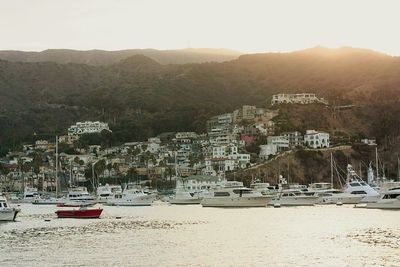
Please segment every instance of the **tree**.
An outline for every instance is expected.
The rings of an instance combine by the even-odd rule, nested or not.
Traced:
[[[38,175],[40,172],[40,168],[42,167],[43,163],[43,156],[40,152],[36,152],[38,153],[35,153],[32,163],[33,172],[35,173],[37,179],[38,179]],[[42,185],[42,191],[43,189],[43,183]],[[39,180],[38,183],[39,185]]]
[[[9,172],[9,170],[6,166],[6,165],[0,162],[0,174],[5,175],[7,175]]]
[[[111,176],[111,171],[113,168],[112,164],[110,163],[108,163],[106,167],[108,171],[108,174],[109,178],[108,176],[109,180]]]
[[[99,161],[94,165],[95,174],[97,178],[98,182],[99,181],[98,176],[101,174],[103,174],[106,168],[106,161],[103,159]]]

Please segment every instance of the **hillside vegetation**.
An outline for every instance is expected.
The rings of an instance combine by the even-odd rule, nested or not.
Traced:
[[[61,64],[53,62],[20,62],[0,61],[0,143],[3,148],[34,139],[33,133],[45,135],[65,132],[67,127],[77,121],[89,119],[109,122],[116,140],[125,141],[141,140],[162,132],[191,130],[200,132],[205,130],[205,122],[210,116],[231,111],[245,103],[264,107],[268,105],[271,95],[276,93],[313,92],[335,104],[354,104],[355,108],[342,111],[334,121],[330,119],[330,108],[319,105],[306,107],[287,106],[281,107],[282,115],[287,127],[314,127],[330,131],[335,130],[355,135],[376,136],[380,142],[393,142],[399,134],[400,59],[371,51],[351,48],[331,49],[318,47],[297,52],[242,55],[237,59],[225,62],[164,65],[144,55],[135,55],[109,65],[95,66],[75,63]]]

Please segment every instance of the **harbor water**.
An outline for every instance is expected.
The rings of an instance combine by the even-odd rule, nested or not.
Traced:
[[[243,208],[237,209],[203,208],[199,205],[187,206],[170,206],[161,204],[150,207],[113,207],[105,206],[101,219],[56,219],[54,206],[35,206],[31,204],[20,204],[21,211],[16,222],[0,223],[0,266],[191,266],[400,266],[400,211],[355,209],[351,206],[329,206],[278,208]]]

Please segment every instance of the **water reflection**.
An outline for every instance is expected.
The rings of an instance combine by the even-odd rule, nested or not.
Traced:
[[[30,205],[24,205],[19,221],[15,223],[0,224],[0,266],[51,266],[68,265],[91,266],[96,265],[151,266],[314,266],[397,266],[400,261],[400,231],[398,225],[400,213],[387,211],[354,209],[348,206],[249,209],[216,209],[193,206],[121,207],[104,207],[104,214],[101,219],[89,220],[57,219],[54,214],[55,207],[37,207]]]

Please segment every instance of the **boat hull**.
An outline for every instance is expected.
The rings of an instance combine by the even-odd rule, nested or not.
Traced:
[[[376,209],[393,209],[391,210],[397,209],[395,210],[400,209],[400,200],[396,199],[384,199],[386,200],[381,200],[375,203],[367,203],[363,205],[356,206],[357,208]]]
[[[99,218],[103,210],[103,209],[75,209],[73,210],[59,210],[55,212],[57,214],[58,218],[71,218],[84,219],[88,219]]]
[[[289,197],[277,198],[270,200],[272,201],[267,204],[273,206],[278,204],[281,206],[314,206],[318,201],[318,197],[310,197],[306,196],[308,197]]]
[[[259,196],[257,197],[231,197],[223,198],[225,197],[218,198],[220,197],[205,198],[201,201],[201,205],[204,207],[266,207],[268,202],[271,200],[271,197],[265,196]]]
[[[59,199],[54,199],[50,198],[52,199],[36,199],[31,203],[34,205],[55,205],[63,203],[63,200]]]
[[[0,221],[15,221],[16,217],[20,210],[12,208],[13,209],[0,210]]]
[[[345,204],[358,204],[364,198],[361,196],[347,196],[349,197],[343,196],[344,197],[338,196],[335,196],[331,197],[322,197],[318,200],[318,204],[336,204],[340,202],[340,203]]]
[[[113,199],[107,202],[107,205],[116,206],[151,206],[154,200],[155,200],[155,196],[150,195],[146,195],[146,196],[135,197],[129,198],[125,198]]]
[[[201,203],[202,199],[203,198],[189,198],[187,199],[173,199],[169,200],[170,203],[176,205],[197,205]]]
[[[375,196],[367,196],[369,195],[365,196],[364,194],[364,198],[361,199],[360,203],[373,203],[377,202],[380,198],[380,196],[379,195]]]

